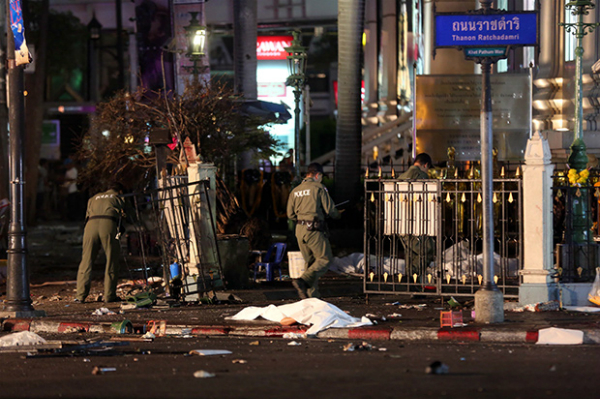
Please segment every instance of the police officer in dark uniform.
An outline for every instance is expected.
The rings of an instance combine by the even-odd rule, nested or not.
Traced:
[[[299,247],[307,266],[306,270],[301,277],[292,281],[301,299],[320,296],[318,289],[318,279],[326,273],[333,258],[331,247],[326,232],[325,217],[328,216],[336,219],[340,217],[340,213],[335,206],[325,187],[321,182],[323,177],[323,167],[318,163],[311,163],[308,167],[307,174],[303,182],[292,190],[288,199],[287,208],[288,218],[297,222],[295,232]]]
[[[123,193],[123,186],[118,183],[114,183],[109,190],[97,194],[88,200],[86,216],[86,224],[84,229],[82,259],[79,268],[77,277],[76,302],[84,302],[90,291],[92,266],[101,247],[106,255],[106,263],[104,285],[104,302],[115,302],[120,300],[116,293],[119,268],[120,244],[117,237],[119,220],[122,216],[125,205],[124,199],[118,195]]]

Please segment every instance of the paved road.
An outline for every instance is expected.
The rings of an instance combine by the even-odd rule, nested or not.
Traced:
[[[88,354],[64,357],[26,358],[24,354],[0,354],[0,397],[5,398],[328,398],[557,398],[575,397],[579,399],[599,397],[598,370],[600,354],[600,346],[543,346],[527,344],[481,344],[425,342],[407,343],[392,341],[375,341],[370,343],[387,350],[344,351],[343,347],[352,341],[315,339],[297,341],[302,345],[290,346],[290,340],[276,339],[219,338],[158,338],[153,342],[133,342],[114,357]],[[186,356],[191,349],[226,349],[234,353],[220,356]],[[449,373],[445,375],[425,374],[425,368],[437,359],[448,365]],[[92,375],[94,366],[115,367],[116,371],[100,375]],[[201,370],[216,374],[214,378],[195,378],[194,373]],[[46,338],[65,339],[64,334]],[[69,339],[87,337],[70,335]],[[99,335],[87,335],[97,340]]]

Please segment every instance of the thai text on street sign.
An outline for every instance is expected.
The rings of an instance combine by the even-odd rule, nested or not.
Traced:
[[[538,42],[538,12],[532,12],[488,14],[469,14],[439,13],[435,14],[435,47],[500,46],[536,46]]]

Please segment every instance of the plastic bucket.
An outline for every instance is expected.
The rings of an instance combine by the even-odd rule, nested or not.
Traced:
[[[288,251],[289,274],[291,278],[297,278],[301,277],[304,272],[306,268],[305,262],[300,251]]]
[[[170,270],[171,280],[178,278],[180,278],[181,271],[180,266],[177,262],[175,262],[170,265]]]

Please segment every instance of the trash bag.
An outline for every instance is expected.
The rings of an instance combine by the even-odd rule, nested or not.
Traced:
[[[592,286],[592,288],[588,295],[588,300],[596,305],[600,306],[600,267],[596,267],[596,275],[595,280]]]

